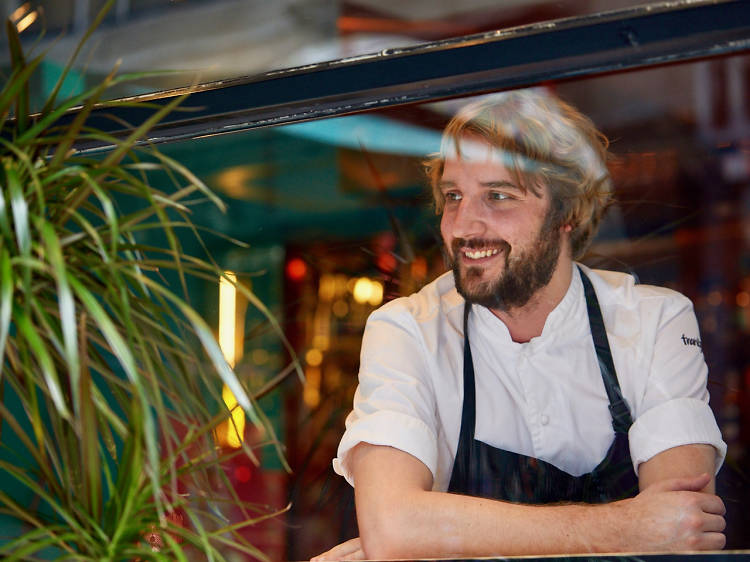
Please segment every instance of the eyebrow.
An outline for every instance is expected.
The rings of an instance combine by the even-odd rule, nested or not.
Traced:
[[[509,181],[505,180],[500,180],[496,181],[480,182],[481,187],[499,188],[500,187],[505,188],[509,188],[520,191],[524,191],[515,184]]]
[[[507,180],[492,180],[494,181],[480,182],[480,185],[485,188],[500,188],[511,189],[520,192],[525,193],[524,189]],[[448,180],[441,180],[438,184],[438,189],[442,190],[454,188],[457,184],[455,182]]]

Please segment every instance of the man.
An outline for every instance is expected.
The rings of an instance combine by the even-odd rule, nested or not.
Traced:
[[[605,164],[606,142],[587,118],[546,92],[519,91],[500,94],[468,106],[448,123],[439,156],[428,164],[444,244],[453,269],[413,295],[390,302],[370,316],[363,339],[358,389],[333,468],[354,485],[360,537],[321,555],[320,559],[459,557],[530,554],[721,549],[724,545],[724,504],[714,493],[714,476],[727,450],[708,405],[707,371],[700,347],[683,343],[698,340],[698,326],[689,300],[670,290],[635,284],[632,276],[589,269],[572,261],[584,252],[611,197],[611,183]]]

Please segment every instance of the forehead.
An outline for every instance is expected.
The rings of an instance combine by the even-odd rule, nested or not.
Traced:
[[[451,183],[462,183],[465,181],[475,181],[481,183],[501,182],[515,184],[519,183],[517,176],[505,165],[492,158],[480,159],[471,159],[456,157],[444,159],[442,173],[440,179],[440,184]]]
[[[459,136],[445,135],[441,142],[441,157],[446,161],[451,159],[464,161],[472,163],[493,163],[522,172],[533,172],[538,170],[539,166],[537,162],[518,152],[492,143],[477,134],[465,133]],[[504,143],[510,145],[513,143]]]
[[[524,193],[532,193],[536,198],[544,200],[550,198],[549,187],[538,175],[540,166],[522,155],[504,150],[479,137],[473,136],[464,136],[458,144],[443,142],[443,154],[442,169],[434,187],[438,189],[451,188],[459,184],[467,186],[473,184],[479,187],[491,187],[497,184],[503,184],[507,187],[513,187]]]
[[[442,150],[443,162],[440,183],[454,183],[466,180],[473,180],[481,183],[498,182],[509,183],[517,185],[521,183],[517,171],[517,164],[508,152],[475,135],[465,135],[453,142],[449,137],[443,139]]]

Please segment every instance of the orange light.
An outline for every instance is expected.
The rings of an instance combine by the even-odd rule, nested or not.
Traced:
[[[27,2],[17,8],[10,16],[11,21],[15,21],[19,20],[23,17],[28,13],[31,3]]]
[[[425,258],[421,257],[416,257],[411,265],[411,270],[412,276],[416,279],[421,281],[427,276],[428,268],[427,262]]]
[[[714,290],[709,293],[707,297],[708,303],[712,306],[719,306],[722,302],[723,298],[721,290]]]
[[[321,365],[323,358],[322,352],[318,349],[312,347],[305,355],[305,359],[306,363],[312,367],[317,367]]]
[[[298,282],[304,279],[307,273],[307,265],[302,259],[298,258],[293,258],[287,262],[286,269],[286,273],[290,280]]]
[[[330,274],[324,274],[320,276],[318,293],[321,300],[327,302],[332,301],[336,295],[336,283],[335,276]]]

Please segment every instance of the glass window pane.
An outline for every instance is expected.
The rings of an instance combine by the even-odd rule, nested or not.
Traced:
[[[293,475],[284,475],[271,459],[253,481],[276,496],[264,498],[280,508],[290,499],[293,507],[276,521],[247,532],[262,535],[286,559],[306,559],[356,534],[351,487],[330,468],[357,382],[361,338],[367,316],[383,303],[415,291],[446,271],[438,222],[421,165],[427,156],[439,150],[441,131],[456,110],[472,100],[460,99],[170,144],[163,151],[189,165],[230,203],[226,214],[195,209],[196,217],[220,232],[251,244],[247,251],[215,240],[210,246],[224,267],[244,273],[283,321],[290,341],[303,361],[307,381],[288,383],[270,408],[284,437]],[[583,262],[592,267],[633,273],[642,283],[670,287],[693,301],[709,375],[710,404],[729,449],[717,483],[727,506],[727,546],[748,549],[747,515],[750,432],[747,343],[750,336],[750,267],[747,230],[750,187],[750,56],[736,56],[556,83],[544,86],[588,115],[610,140],[610,167],[617,203],[611,207]],[[284,356],[280,348],[266,342],[263,318],[247,312],[241,372],[269,378]],[[204,297],[209,316],[217,297]],[[697,339],[683,333],[689,345],[697,344]]]

